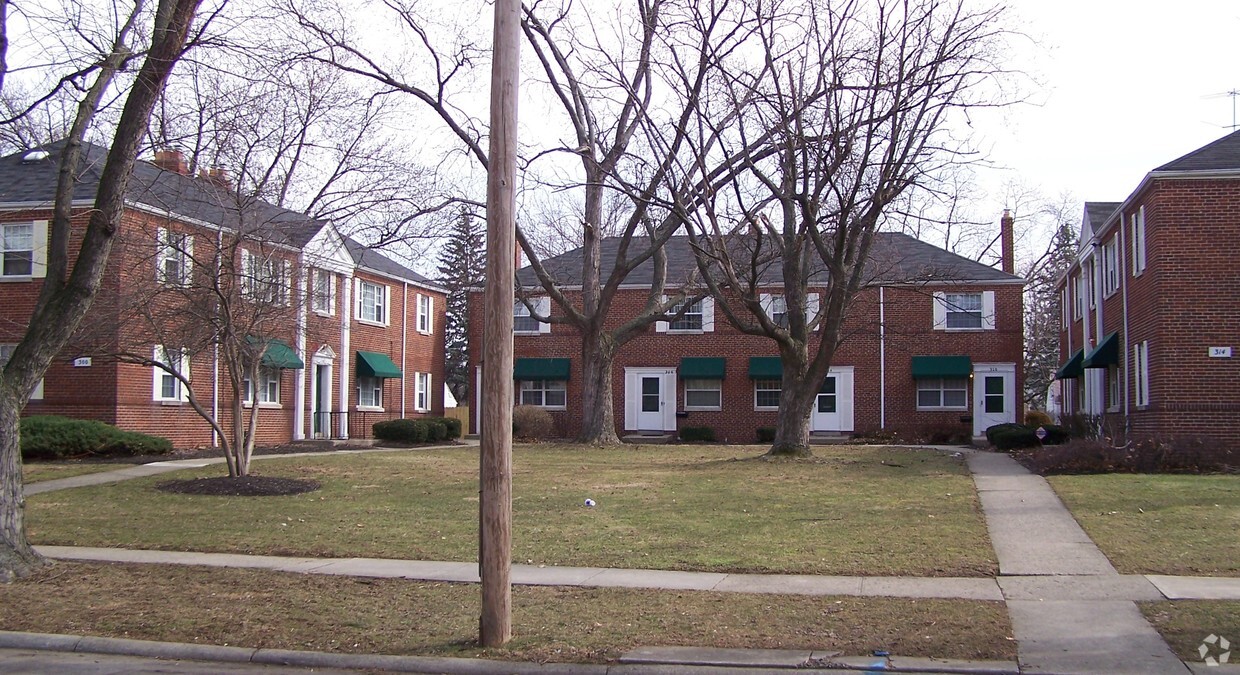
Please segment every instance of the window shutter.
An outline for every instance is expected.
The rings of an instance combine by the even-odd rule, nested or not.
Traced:
[[[947,318],[945,292],[933,292],[933,329],[938,330],[942,330],[946,329]]]
[[[432,377],[431,373],[426,373],[425,378],[426,391],[425,398],[425,410],[429,411],[433,409],[432,388]]]
[[[249,252],[245,249],[241,249],[240,254],[240,276],[242,295],[249,296],[252,288],[251,269],[251,257]]]
[[[291,305],[291,291],[292,287],[291,268],[287,261],[280,261],[279,265],[282,288],[282,301],[285,306]]]
[[[984,291],[982,294],[982,327],[985,329],[995,329],[995,291]]]
[[[167,278],[165,261],[167,253],[168,241],[168,231],[164,228],[157,228],[156,233],[156,254],[155,258],[156,272],[156,281],[159,283],[167,283]]]
[[[193,248],[194,238],[192,234],[186,234],[185,239],[185,250],[182,258],[184,262],[183,278],[181,281],[185,284],[189,284],[192,278],[193,260]]]
[[[355,301],[354,300],[355,308],[355,319],[362,320],[362,296],[361,291],[362,283],[361,279],[355,277],[354,280],[354,289],[353,289]]]
[[[816,292],[813,292],[807,295],[807,315],[806,317],[807,325],[812,323],[817,317],[820,309],[820,294]]]
[[[35,220],[32,226],[32,278],[46,278],[47,268],[48,220]]]
[[[656,332],[663,333],[668,332],[669,323],[666,321],[657,321],[655,324],[655,328]],[[660,304],[666,303],[667,297],[665,294],[660,297]],[[626,421],[626,429],[629,428]]]
[[[385,327],[390,325],[390,287],[386,285],[382,285],[382,305],[383,303],[381,322]]]
[[[178,362],[176,367],[176,371],[188,380],[192,381],[189,355],[187,349],[178,349]],[[180,401],[187,402],[189,398],[189,387],[184,383],[178,382],[180,394]]]
[[[427,318],[428,332],[429,334],[433,334],[435,329],[434,322],[434,296],[428,296],[427,300],[428,320]]]
[[[549,317],[551,309],[551,297],[541,297],[536,299],[536,307],[537,313],[543,316]],[[551,324],[547,322],[540,322],[538,326],[539,333],[551,333]]]
[[[759,296],[760,305],[763,312],[767,317],[773,320],[772,311],[773,302],[771,294],[764,293]]]
[[[152,400],[160,400],[162,395],[161,376],[163,370],[156,365],[151,367],[153,372],[152,393]],[[166,359],[161,346],[156,346],[153,350],[153,360],[159,363],[166,363]]]
[[[702,328],[703,332],[713,332],[714,328],[714,301],[713,297],[708,296],[702,299]]]

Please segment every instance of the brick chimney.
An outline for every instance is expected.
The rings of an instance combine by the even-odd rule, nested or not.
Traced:
[[[1001,219],[1001,263],[1002,271],[1009,274],[1014,274],[1014,218],[1011,214],[1009,209],[1004,209]]]
[[[199,170],[198,179],[224,189],[231,189],[232,185],[227,169],[219,167],[213,167],[209,169]]]
[[[153,163],[157,166],[164,170],[178,173],[184,175],[189,175],[189,167],[185,157],[182,151],[171,148],[164,148],[156,151]]]

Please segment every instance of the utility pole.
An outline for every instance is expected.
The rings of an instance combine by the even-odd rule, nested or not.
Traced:
[[[511,511],[513,364],[513,318],[515,262],[515,195],[519,66],[519,22],[520,0],[496,0],[494,4],[493,54],[487,200],[487,253],[484,310],[483,364],[480,419],[480,530],[479,569],[482,597],[480,623],[480,644],[485,647],[503,646],[511,637]]]

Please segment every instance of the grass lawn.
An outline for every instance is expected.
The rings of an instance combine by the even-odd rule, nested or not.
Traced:
[[[128,465],[116,464],[58,462],[54,463],[23,463],[23,482],[28,483],[65,478],[127,468]]]
[[[1174,601],[1140,603],[1141,610],[1147,618],[1162,635],[1179,657],[1190,663],[1200,663],[1202,658],[1198,650],[1204,639],[1212,634],[1230,640],[1232,652],[1231,663],[1235,663],[1235,651],[1240,645],[1240,603],[1240,601]],[[1211,652],[1217,658],[1221,650],[1215,644]]]
[[[1048,480],[1082,526],[1121,573],[1137,574],[1146,573],[1179,575],[1240,576],[1240,475],[1177,475],[1113,474],[1107,475],[1053,476]]]
[[[502,650],[482,650],[475,645],[479,604],[478,586],[291,574],[266,571],[169,566],[61,563],[29,580],[0,587],[0,629],[335,652],[467,656],[565,662],[605,661],[641,645],[838,650],[859,656],[880,648],[900,655],[971,659],[1015,659],[1015,644],[1002,602],[815,597],[605,589],[514,587],[513,596],[514,641]]]
[[[514,561],[534,564],[715,571],[855,575],[990,576],[998,571],[973,486],[962,460],[936,452],[853,446],[817,449],[816,461],[767,461],[757,459],[763,448],[728,446],[629,446],[601,451],[558,445],[517,446],[514,453]],[[477,559],[477,449],[451,448],[384,454],[264,459],[255,464],[255,474],[318,479],[321,490],[291,497],[233,498],[169,494],[154,488],[171,477],[218,476],[223,469],[215,467],[29,497],[25,516],[34,543],[312,556],[468,561]],[[586,497],[598,502],[592,509],[582,505]]]

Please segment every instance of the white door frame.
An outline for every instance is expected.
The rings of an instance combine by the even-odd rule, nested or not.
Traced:
[[[327,345],[323,345],[311,358],[310,378],[311,382],[310,395],[311,423],[311,438],[332,438],[331,417],[333,397],[333,372],[336,353]],[[315,415],[319,413],[328,413],[328,417],[324,420],[322,425],[316,430],[315,425]],[[321,381],[318,375],[318,366],[324,366],[325,377]],[[322,392],[322,410],[316,409],[320,391]]]
[[[663,367],[625,367],[625,431],[676,431],[676,397],[677,385],[675,368]],[[658,376],[660,383],[659,403],[660,411],[657,424],[651,425],[659,428],[640,429],[642,391],[641,391],[642,377]]]
[[[854,430],[853,400],[854,396],[854,366],[838,366],[829,368],[828,377],[834,377],[836,384],[836,412],[825,414],[818,413],[818,399],[816,395],[811,414],[810,427],[811,431],[833,431],[850,432]]]
[[[975,437],[984,435],[987,428],[992,425],[1007,422],[1015,422],[1017,401],[1015,384],[1016,363],[975,363],[973,367],[972,397],[973,401],[973,433]],[[1002,376],[1004,383],[1004,409],[1002,413],[985,414],[985,380],[986,376]]]

